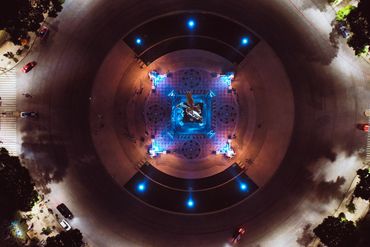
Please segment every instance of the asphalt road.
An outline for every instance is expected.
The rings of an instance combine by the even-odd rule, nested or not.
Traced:
[[[361,165],[358,150],[365,145],[365,135],[354,127],[356,123],[366,121],[362,113],[369,105],[369,65],[362,60],[354,57],[352,52],[342,41],[330,41],[331,21],[335,13],[321,1],[284,1],[272,0],[250,1],[233,0],[227,1],[198,1],[164,0],[160,1],[86,0],[71,0],[66,2],[59,17],[49,23],[51,31],[49,39],[37,45],[25,61],[36,60],[39,65],[28,74],[18,74],[18,93],[28,92],[34,96],[31,100],[18,97],[18,109],[39,111],[39,120],[21,121],[19,130],[22,137],[22,150],[28,166],[39,181],[48,182],[51,189],[50,197],[54,205],[64,202],[77,217],[70,223],[82,231],[88,242],[93,246],[223,246],[236,226],[243,224],[247,226],[248,231],[240,246],[298,246],[305,241],[296,239],[307,236],[302,229],[308,224],[314,225],[336,208],[343,192],[355,173],[355,168]],[[262,37],[275,51],[284,65],[292,85],[295,108],[295,122],[290,146],[280,168],[273,178],[258,194],[231,210],[214,215],[200,216],[181,216],[164,213],[141,204],[117,186],[101,165],[91,140],[89,120],[89,99],[95,76],[106,54],[132,27],[154,16],[177,10],[202,10],[221,13],[245,24]]]

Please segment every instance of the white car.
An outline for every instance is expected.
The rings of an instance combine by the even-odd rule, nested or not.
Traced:
[[[339,22],[338,25],[338,30],[340,34],[341,34],[343,38],[347,39],[350,35],[350,31],[348,30],[346,25],[345,22]]]
[[[59,221],[60,224],[63,228],[64,229],[67,231],[71,230],[72,228],[68,222],[67,220],[63,219],[60,223]]]

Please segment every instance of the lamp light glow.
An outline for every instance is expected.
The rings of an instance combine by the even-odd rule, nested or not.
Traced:
[[[248,45],[249,43],[249,39],[247,37],[243,37],[241,40],[241,44],[244,46]]]
[[[240,190],[243,191],[247,191],[248,189],[248,185],[246,183],[242,182],[240,182],[239,185]]]
[[[189,198],[187,202],[187,207],[189,208],[193,208],[195,205],[195,203],[192,198]]]
[[[196,25],[196,23],[194,19],[189,19],[187,22],[187,27],[190,29],[194,29]]]
[[[146,189],[146,185],[143,181],[141,184],[140,182],[137,186],[137,190],[140,192],[144,192]]]
[[[142,39],[140,38],[136,38],[135,42],[137,45],[141,45],[142,43]]]

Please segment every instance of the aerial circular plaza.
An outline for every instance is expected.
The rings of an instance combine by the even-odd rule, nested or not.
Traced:
[[[64,203],[73,212],[74,218],[69,220],[70,227],[80,229],[88,246],[229,246],[233,245],[257,247],[304,246],[319,246],[319,241],[311,231],[327,216],[339,214],[353,185],[357,170],[364,166],[367,152],[367,134],[355,126],[370,121],[364,114],[370,103],[370,67],[368,59],[356,56],[334,27],[335,8],[323,1],[268,0],[256,1],[192,1],[188,0],[132,1],[69,0],[55,19],[47,19],[48,38],[34,43],[29,54],[17,66],[22,67],[26,62],[37,61],[37,65],[28,73],[17,72],[17,111],[37,112],[37,118],[19,119],[17,125],[20,156],[36,182],[43,190],[51,208]],[[368,207],[367,201],[357,208],[359,214]],[[346,218],[355,221],[356,213],[346,213]]]

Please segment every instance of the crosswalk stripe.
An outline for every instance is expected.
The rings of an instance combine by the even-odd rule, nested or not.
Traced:
[[[15,68],[5,73],[0,74],[0,95],[1,99],[0,110],[2,112],[12,111],[16,111],[16,73]],[[0,117],[0,146],[4,147],[8,150],[10,154],[15,155],[19,155],[19,146],[17,143],[17,117]]]

